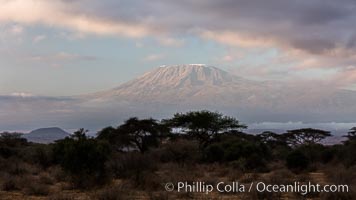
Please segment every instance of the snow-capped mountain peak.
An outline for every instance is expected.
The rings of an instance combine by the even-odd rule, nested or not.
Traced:
[[[135,85],[156,86],[175,87],[203,85],[217,85],[226,83],[234,80],[238,80],[239,78],[231,75],[224,71],[214,67],[201,64],[189,64],[185,65],[175,65],[160,67],[152,71],[147,73],[140,77],[124,85],[126,87],[133,84]]]

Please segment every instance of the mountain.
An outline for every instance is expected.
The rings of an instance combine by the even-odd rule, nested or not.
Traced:
[[[248,89],[251,93],[264,87],[257,82],[250,81],[230,74],[227,72],[214,67],[201,64],[189,64],[187,65],[162,66],[151,71],[133,80],[123,84],[118,87],[111,90],[95,94],[95,98],[108,99],[112,99],[113,98],[138,102],[143,101],[147,102],[174,103],[184,104],[186,105],[194,103],[202,104],[203,103],[209,103],[207,101],[222,100],[222,95],[226,96],[233,92],[239,91],[241,97]]]
[[[356,118],[356,91],[341,89],[335,86],[315,81],[300,81],[296,82],[278,81],[255,81],[229,73],[216,67],[200,64],[161,66],[115,88],[90,94],[67,97],[19,96],[0,96],[0,127],[6,130],[28,129],[28,127],[37,127],[55,123],[70,129],[77,129],[81,127],[95,131],[109,125],[116,126],[130,117],[135,116],[142,118],[152,117],[158,119],[171,117],[174,113],[205,109],[222,112],[227,115],[233,116],[247,124],[257,124],[265,122],[274,122],[290,124],[294,128],[302,128],[307,122],[307,126],[318,123],[329,123],[335,126],[340,126],[344,129],[349,129]],[[296,127],[291,122],[298,122]]]
[[[25,134],[22,136],[28,140],[28,141],[38,143],[51,143],[57,140],[63,139],[68,136],[71,135],[58,127],[51,127],[49,128],[42,128],[34,130],[27,134]]]
[[[350,120],[351,116],[355,117],[356,105],[356,91],[340,89],[310,81],[295,83],[290,83],[278,81],[253,81],[240,77],[234,75],[215,67],[201,64],[189,64],[183,65],[162,66],[144,74],[139,77],[110,90],[96,93],[86,97],[91,102],[95,104],[112,105],[121,106],[123,111],[127,108],[139,109],[142,112],[149,111],[152,113],[164,112],[169,113],[176,111],[180,112],[192,109],[207,109],[223,111],[229,114],[240,116],[247,121],[313,121]]]

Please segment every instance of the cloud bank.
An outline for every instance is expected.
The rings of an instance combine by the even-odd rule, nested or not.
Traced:
[[[182,34],[200,34],[205,37],[211,38],[221,42],[233,45],[251,46],[270,45],[286,46],[313,54],[336,54],[340,51],[355,50],[356,44],[356,33],[353,25],[356,19],[356,3],[351,0],[334,1],[330,0],[316,0],[310,1],[304,0],[294,1],[272,0],[268,1],[248,0],[223,0],[219,1],[207,0],[188,1],[158,0],[147,1],[139,0],[130,1],[126,0],[115,1],[111,0],[98,1],[90,0],[55,0],[51,1],[41,0],[1,0],[0,9],[0,21],[5,22],[9,21],[28,24],[37,23],[68,28],[86,33],[122,35],[132,37],[142,37],[150,35],[165,34],[172,36]],[[165,43],[176,43],[169,39],[164,39]]]

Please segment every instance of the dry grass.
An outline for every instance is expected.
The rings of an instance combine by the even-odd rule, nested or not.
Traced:
[[[277,193],[260,193],[256,191],[243,193],[233,193],[219,194],[216,192],[208,195],[197,193],[190,193],[164,192],[164,183],[169,182],[176,183],[180,181],[194,182],[197,181],[203,181],[207,184],[215,184],[220,181],[229,182],[236,181],[247,184],[258,181],[274,184],[289,184],[295,181],[305,182],[310,181],[321,184],[327,183],[338,184],[347,184],[353,187],[356,185],[356,168],[346,168],[341,165],[335,166],[331,164],[318,167],[319,171],[310,173],[295,174],[278,163],[274,163],[275,168],[271,167],[272,171],[267,173],[245,173],[229,164],[191,164],[179,165],[174,162],[169,162],[158,165],[153,165],[152,170],[145,170],[140,172],[137,180],[129,177],[130,174],[125,174],[124,178],[114,180],[111,184],[99,186],[94,190],[78,191],[71,187],[62,170],[57,167],[53,167],[49,168],[45,171],[39,171],[36,166],[29,166],[27,163],[17,162],[17,164],[8,164],[7,170],[0,173],[0,199],[29,199],[40,200],[44,199],[55,200],[116,200],[129,199],[148,200],[185,199],[250,199],[254,200],[265,199],[301,199],[306,198],[311,199],[330,200],[334,199],[347,200],[355,199],[356,196],[354,191],[347,193],[332,193],[310,194],[303,196],[292,193],[285,194]],[[132,167],[135,171],[141,169],[143,163],[136,160],[136,158],[128,158],[132,164],[124,168]]]
[[[99,200],[123,200],[130,199],[129,196],[129,192],[124,190],[121,186],[111,186],[97,191],[92,195],[91,196],[92,199]]]

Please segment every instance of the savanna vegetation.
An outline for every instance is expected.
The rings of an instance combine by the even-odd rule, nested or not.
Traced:
[[[17,133],[1,133],[0,138],[0,199],[48,199],[52,200],[85,199],[111,200],[126,199],[151,199],[155,200],[174,199],[329,199],[356,199],[354,188],[356,184],[356,127],[351,129],[344,143],[325,146],[320,141],[332,135],[327,131],[309,128],[290,130],[283,134],[265,132],[255,135],[243,133],[247,126],[236,119],[217,112],[203,111],[195,111],[186,113],[177,113],[172,118],[163,120],[131,118],[116,127],[106,127],[99,131],[96,137],[88,137],[85,129],[78,130],[69,137],[50,144],[38,144],[28,142]],[[222,181],[227,182],[238,181],[243,184],[259,181],[277,184],[291,183],[295,181],[325,184],[346,184],[350,186],[350,192],[330,193],[310,193],[303,195],[296,193],[260,193],[256,191],[241,193],[215,193],[207,195],[203,193],[166,192],[164,185],[168,182],[175,184],[180,181],[191,183],[201,181],[212,184]]]

